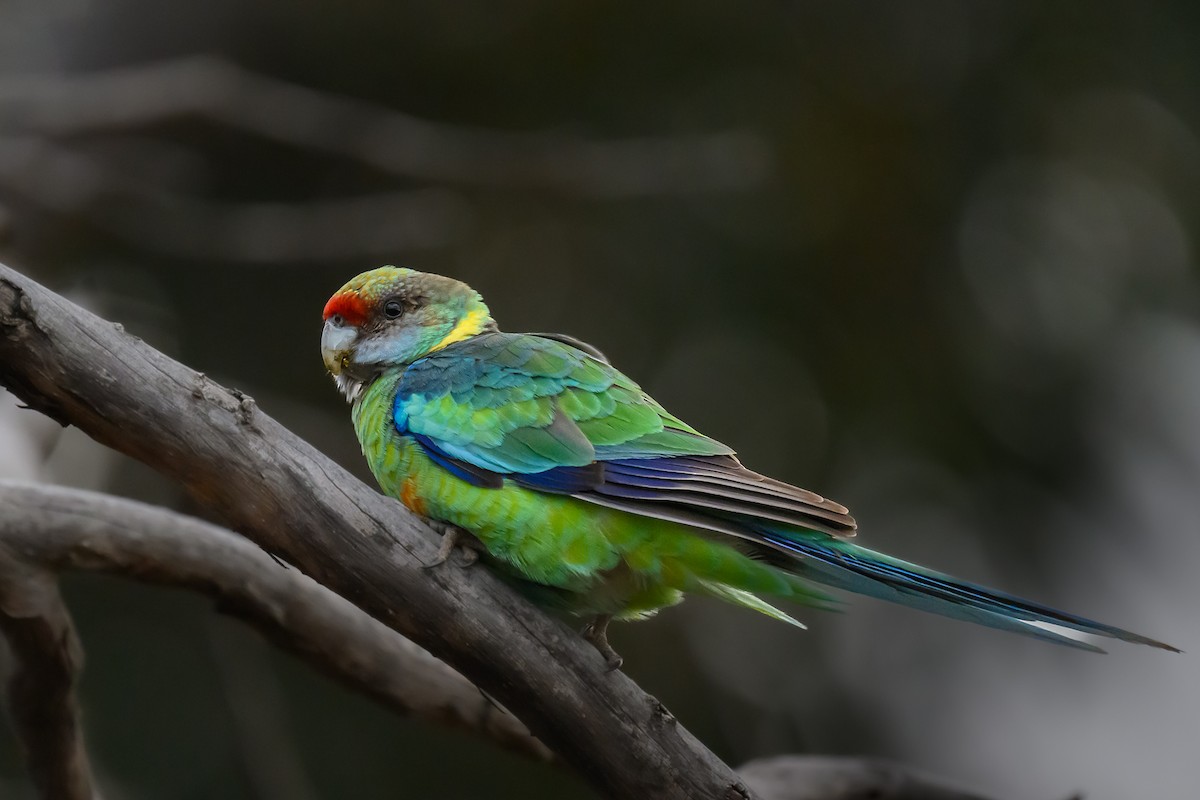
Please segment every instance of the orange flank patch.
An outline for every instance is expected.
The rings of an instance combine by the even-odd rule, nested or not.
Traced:
[[[422,515],[426,515],[426,507],[424,502],[417,494],[416,482],[414,478],[410,477],[405,479],[402,484],[399,498],[404,505],[415,513]]]

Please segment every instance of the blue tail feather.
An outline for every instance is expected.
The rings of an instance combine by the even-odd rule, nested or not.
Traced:
[[[799,560],[792,569],[801,576],[823,584],[947,616],[1091,651],[1103,652],[1100,648],[1031,623],[1051,624],[1081,632],[1179,652],[1170,645],[1121,629],[1034,603],[1016,596],[974,584],[843,541],[813,542],[792,531],[759,530],[763,540],[779,549],[797,556]]]

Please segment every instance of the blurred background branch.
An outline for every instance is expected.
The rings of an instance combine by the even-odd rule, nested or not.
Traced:
[[[784,755],[757,760],[744,765],[738,770],[750,788],[765,800],[987,800],[983,796],[954,788],[934,778],[916,773],[900,765],[882,760],[871,760],[841,757]]]
[[[203,201],[174,191],[144,177],[143,171],[122,169],[38,137],[0,136],[0,185],[52,213],[85,216],[93,225],[146,252],[170,256],[238,262],[277,263],[313,262],[414,248],[426,249],[444,246],[468,224],[469,214],[464,202],[448,190],[418,189],[298,203],[220,203]]]
[[[746,190],[767,180],[770,157],[766,143],[748,131],[606,140],[591,139],[555,132],[517,133],[436,123],[382,107],[260,75],[224,60],[202,57],[76,75],[0,76],[0,187],[52,212],[82,216],[102,230],[150,252],[193,259],[277,263],[313,261],[444,247],[470,223],[469,203],[450,188],[385,191],[305,202],[214,203],[196,198],[185,190],[198,156],[185,147],[158,142],[148,134],[180,120],[196,119],[302,150],[351,161],[393,177],[445,185],[537,190],[597,199]],[[110,139],[104,153],[81,153],[65,144],[98,134]]]
[[[82,650],[68,611],[62,601],[53,578],[36,559],[26,560],[19,545],[0,533],[0,627],[14,661],[8,683],[8,709],[20,742],[29,774],[44,799],[99,800],[84,741],[79,708],[75,692],[82,664]],[[5,502],[0,527],[7,534],[10,522],[16,522]]]
[[[127,134],[190,115],[283,144],[357,161],[394,176],[427,181],[494,187],[520,187],[604,198],[747,189],[763,183],[770,169],[770,157],[765,142],[749,131],[605,140],[591,139],[554,132],[518,133],[437,123],[374,105],[264,76],[217,58],[192,58],[74,76],[61,74],[14,77],[0,81],[0,131],[69,137],[101,132]]]

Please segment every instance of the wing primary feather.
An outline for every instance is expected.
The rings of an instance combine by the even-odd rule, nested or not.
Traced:
[[[661,491],[605,482],[593,490],[597,494],[628,499],[682,505],[694,508],[702,508],[796,526],[800,528],[828,533],[835,536],[844,536],[847,528],[830,523],[821,517],[801,512],[786,513],[769,507],[727,499],[711,494],[682,490]]]
[[[666,492],[677,491],[707,494],[746,503],[750,508],[758,507],[802,514],[804,519],[815,516],[829,521],[845,535],[854,531],[854,521],[846,515],[806,501],[793,493],[786,494],[764,490],[756,486],[750,486],[735,480],[727,480],[720,477],[679,472],[644,470],[629,466],[625,462],[609,465],[606,483],[662,490]]]
[[[619,462],[622,467],[670,473],[674,475],[708,476],[722,481],[735,482],[757,491],[790,496],[808,504],[814,505],[835,513],[844,515],[849,512],[845,507],[818,494],[760,474],[746,468],[734,457],[724,456],[697,457],[692,455],[672,458],[625,459]]]
[[[507,476],[518,484],[531,489],[559,494],[569,494],[574,495],[581,492],[589,491],[604,480],[604,465],[599,461],[580,467],[560,467],[536,473],[514,473]]]
[[[615,496],[601,495],[590,492],[582,492],[572,496],[590,503],[627,512],[640,516],[672,522],[731,536],[761,545],[766,545],[761,535],[733,521],[709,516],[683,507],[671,507],[664,504],[654,504]]]

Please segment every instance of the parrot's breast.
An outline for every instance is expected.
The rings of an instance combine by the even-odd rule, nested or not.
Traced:
[[[451,474],[427,457],[418,442],[398,432],[390,417],[395,380],[382,379],[371,386],[354,410],[355,425],[368,465],[383,489],[416,513],[457,525],[479,538],[492,556],[515,567],[523,577],[570,591],[585,591],[593,586],[602,574],[617,567],[621,560],[616,541],[619,527],[603,510],[566,496],[540,494],[506,481],[501,488],[478,487]]]

